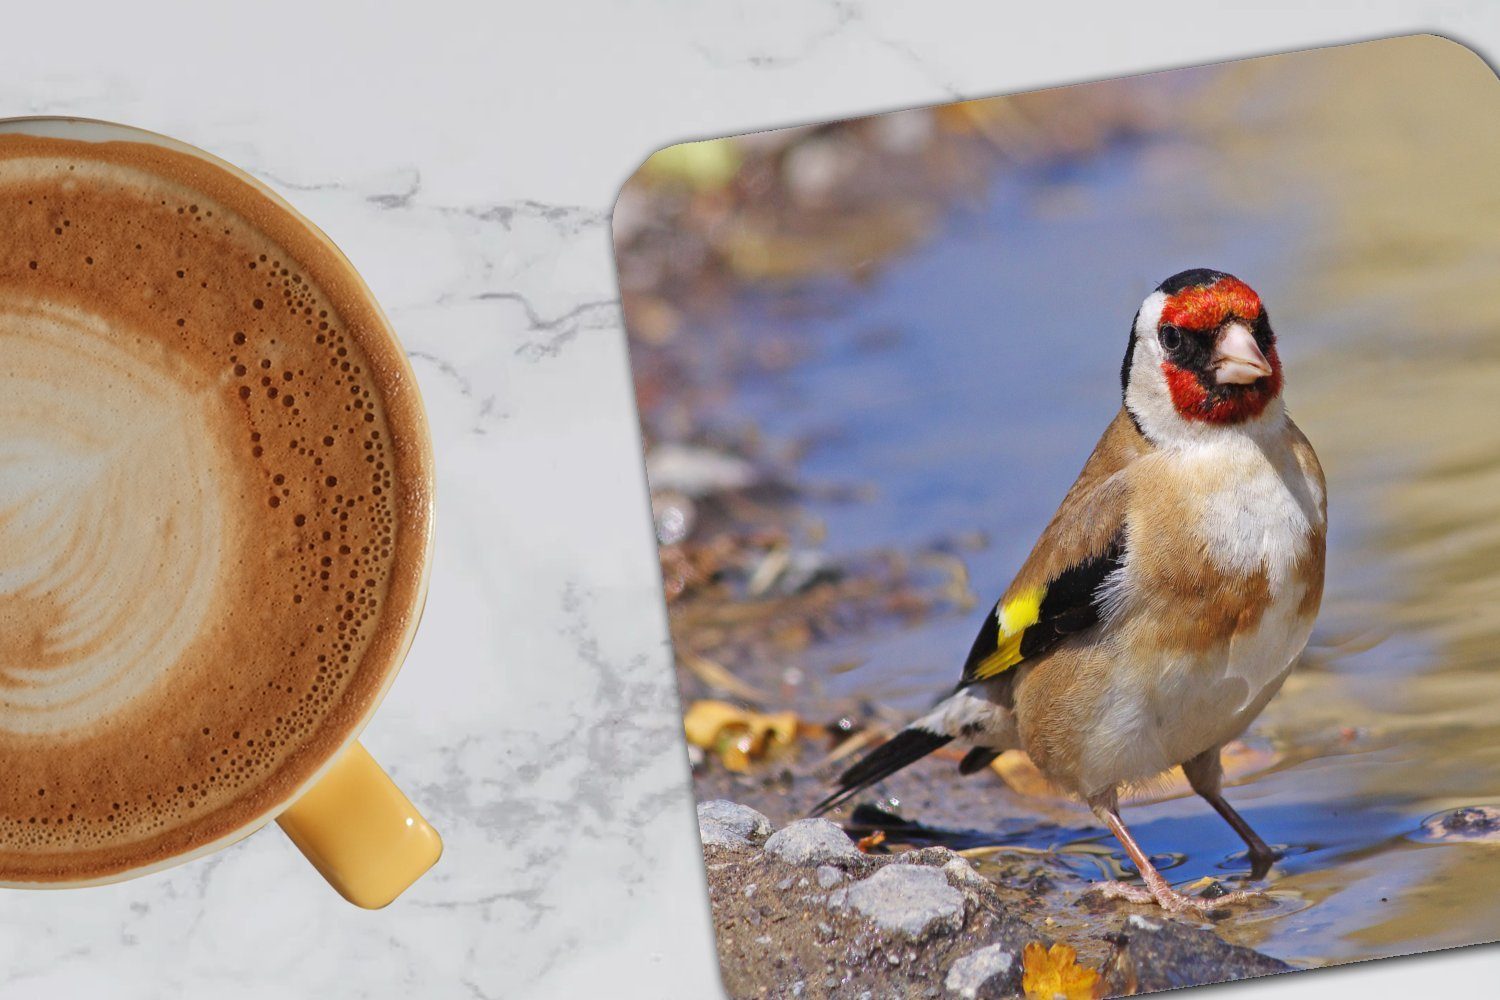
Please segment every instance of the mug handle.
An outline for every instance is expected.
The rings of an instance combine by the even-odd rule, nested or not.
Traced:
[[[442,852],[441,838],[359,742],[346,748],[322,777],[277,817],[278,824],[312,864],[345,899],[366,909],[385,907],[437,862]]]

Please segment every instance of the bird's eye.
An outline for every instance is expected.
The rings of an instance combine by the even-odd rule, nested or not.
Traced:
[[[1160,327],[1158,333],[1159,344],[1167,351],[1175,351],[1181,344],[1181,331],[1175,326],[1168,324]]]

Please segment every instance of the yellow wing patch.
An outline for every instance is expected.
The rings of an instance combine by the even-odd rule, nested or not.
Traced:
[[[999,633],[996,651],[981,661],[974,675],[977,679],[986,679],[999,675],[1023,659],[1020,648],[1024,631],[1039,620],[1041,604],[1047,590],[1043,587],[1032,587],[1023,591],[996,610]]]

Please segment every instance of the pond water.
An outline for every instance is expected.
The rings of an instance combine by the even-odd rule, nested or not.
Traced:
[[[1288,372],[1288,407],[1316,446],[1329,477],[1331,530],[1325,607],[1303,663],[1249,735],[1274,760],[1228,794],[1265,838],[1289,851],[1270,879],[1277,907],[1220,925],[1224,934],[1298,964],[1319,965],[1500,938],[1500,844],[1433,844],[1418,836],[1424,818],[1466,804],[1500,804],[1500,273],[1500,212],[1489,180],[1500,153],[1500,104],[1493,80],[1447,43],[1433,42],[1401,61],[1351,54],[1288,57],[1274,72],[1253,63],[1207,76],[1177,98],[1181,127],[1065,165],[997,168],[984,195],[952,208],[929,237],[864,280],[743,290],[725,322],[798,342],[807,357],[778,376],[746,379],[716,418],[758,425],[769,437],[815,441],[799,467],[803,479],[872,487],[861,502],[808,500],[832,552],[918,547],[948,536],[981,531],[989,544],[964,555],[981,608],[819,646],[809,653],[810,699],[869,698],[913,713],[952,686],[986,604],[1004,589],[1119,404],[1118,370],[1134,308],[1161,278],[1192,265],[1223,269],[1244,277],[1268,304]],[[1242,870],[1239,840],[1201,801],[1185,796],[1127,809],[1126,818],[1148,849],[1171,855],[1174,882]],[[1078,840],[1044,824],[1012,841],[1070,848],[1084,868],[1105,869],[1122,860],[1116,844],[1100,835]]]

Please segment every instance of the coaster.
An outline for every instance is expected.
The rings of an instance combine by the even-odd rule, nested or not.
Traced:
[[[626,183],[614,213],[614,236],[711,906],[726,989],[732,997],[1097,997],[1159,990],[1496,940],[1500,881],[1500,391],[1500,186],[1500,84],[1478,56],[1447,39],[1414,36],[667,147]]]

